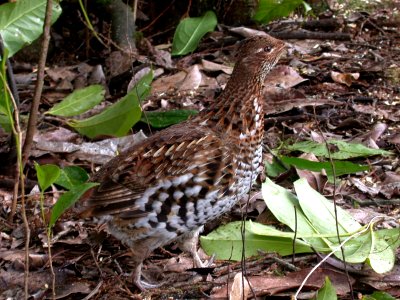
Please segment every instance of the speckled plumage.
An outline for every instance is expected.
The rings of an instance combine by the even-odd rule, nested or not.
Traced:
[[[142,262],[155,249],[176,240],[191,238],[202,225],[230,210],[235,203],[250,190],[252,184],[261,171],[263,129],[264,123],[262,88],[265,76],[276,63],[284,50],[284,43],[269,36],[249,38],[243,42],[239,49],[237,63],[225,89],[212,105],[190,120],[170,127],[153,135],[142,143],[135,145],[103,166],[91,180],[101,183],[83,203],[86,208],[85,215],[101,216],[108,225],[108,231],[132,249],[135,266],[133,273],[135,283],[141,289],[152,286],[140,280]],[[195,250],[184,245],[185,250],[189,250],[194,254]],[[197,256],[195,262],[201,263]]]

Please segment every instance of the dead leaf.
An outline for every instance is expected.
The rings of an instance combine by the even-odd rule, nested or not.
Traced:
[[[231,288],[229,296],[229,300],[237,300],[248,299],[250,288],[248,281],[241,272],[240,272],[235,275]]]
[[[182,82],[185,78],[187,74],[186,72],[182,71],[179,72],[175,74],[157,79],[152,83],[152,94],[159,94],[169,92],[167,91],[172,90],[176,89],[178,83]]]
[[[188,71],[186,76],[182,83],[178,85],[178,90],[195,90],[200,86],[202,78],[202,74],[200,71],[199,66],[200,65],[196,64],[195,65],[191,67]]]
[[[249,276],[248,278],[253,289],[257,296],[274,295],[283,292],[298,288],[308,274],[311,270],[311,268],[307,268],[299,271],[290,273],[285,276],[264,275],[260,276]],[[319,268],[309,277],[304,287],[307,290],[316,290],[321,288],[324,283],[325,277],[328,276],[335,287],[338,296],[345,296],[349,292],[348,277],[342,272],[326,268]],[[225,298],[227,289],[226,286],[220,286],[213,289],[211,293],[211,299],[220,299]],[[228,289],[231,290],[232,283],[230,281]],[[350,278],[352,284],[356,281],[350,277]]]
[[[297,71],[291,67],[287,66],[277,66],[268,74],[265,80],[265,85],[266,87],[271,86],[278,86],[282,88],[287,89],[295,86],[303,82],[309,80],[300,76]]]
[[[266,34],[264,31],[258,30],[253,29],[241,26],[242,27],[239,27],[229,28],[229,31],[240,35],[246,38],[258,35],[259,36],[265,36]]]
[[[335,82],[347,85],[349,88],[352,84],[352,83],[358,80],[360,75],[359,73],[338,73],[340,72],[331,71],[331,77]]]
[[[207,60],[202,59],[202,68],[200,69],[207,71],[221,71],[228,75],[232,74],[233,68],[234,67],[227,66],[222,64],[218,64]]]

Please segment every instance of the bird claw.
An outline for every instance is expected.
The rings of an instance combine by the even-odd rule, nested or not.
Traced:
[[[149,283],[145,281],[138,279],[140,280],[135,280],[134,283],[142,292],[146,291],[148,289],[152,289],[161,287],[165,282],[160,283],[156,284]]]
[[[207,260],[203,262],[200,258],[196,251],[195,253],[191,254],[193,255],[194,263],[196,268],[207,268],[212,267],[210,266],[214,263],[215,255],[214,253],[208,260]]]

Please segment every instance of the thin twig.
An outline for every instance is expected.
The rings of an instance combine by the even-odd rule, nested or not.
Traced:
[[[12,127],[12,130],[15,137],[17,156],[16,177],[15,179],[14,192],[13,196],[15,197],[13,203],[17,203],[16,198],[18,194],[18,187],[20,182],[21,194],[21,205],[22,213],[21,211],[25,232],[25,244],[24,285],[24,298],[28,300],[29,287],[28,283],[29,273],[29,253],[30,233],[30,229],[28,221],[26,214],[25,201],[25,177],[23,172],[22,157],[22,133],[20,125],[19,115],[19,111],[18,106],[8,85],[5,81],[3,83],[9,94],[14,110],[14,123]]]
[[[325,258],[320,261],[317,265],[313,267],[311,271],[306,276],[296,292],[293,299],[297,299],[298,296],[300,292],[303,288],[305,284],[310,277],[314,272],[316,270],[331,256],[336,252],[341,249],[342,249],[345,244],[350,240],[356,238],[362,234],[368,231],[370,227],[378,217],[374,217],[366,227],[362,230],[346,238],[343,242],[333,249],[332,250],[329,254],[325,256]]]
[[[41,53],[38,64],[38,68],[36,85],[29,118],[25,141],[23,148],[22,160],[23,166],[25,166],[31,151],[33,141],[33,137],[35,133],[36,129],[36,125],[38,116],[38,111],[42,93],[44,82],[44,72],[47,56],[49,46],[50,36],[50,31],[52,12],[52,8],[53,0],[47,0],[46,9],[46,13],[44,21],[43,30],[43,39],[41,47]]]
[[[336,233],[339,245],[341,243],[338,218],[337,210],[336,195],[336,172],[335,165],[334,165],[329,145],[319,125],[318,121],[316,121],[316,125],[321,135],[328,153],[328,158],[332,169],[333,181],[333,201],[334,207],[335,221]],[[344,265],[344,270],[347,277],[349,287],[351,296],[351,299],[354,300],[353,289],[350,279],[350,277],[349,273],[347,269],[346,259],[345,257],[344,248],[341,246],[340,248]],[[314,111],[314,115],[316,115],[315,108],[315,106],[313,107]]]

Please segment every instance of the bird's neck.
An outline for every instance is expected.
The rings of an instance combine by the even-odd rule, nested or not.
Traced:
[[[235,71],[222,93],[211,106],[199,115],[199,121],[208,126],[212,127],[223,134],[230,135],[232,138],[242,140],[246,138],[256,139],[258,143],[262,139],[264,123],[263,122],[263,101],[262,92],[263,84],[256,76],[242,76]]]

